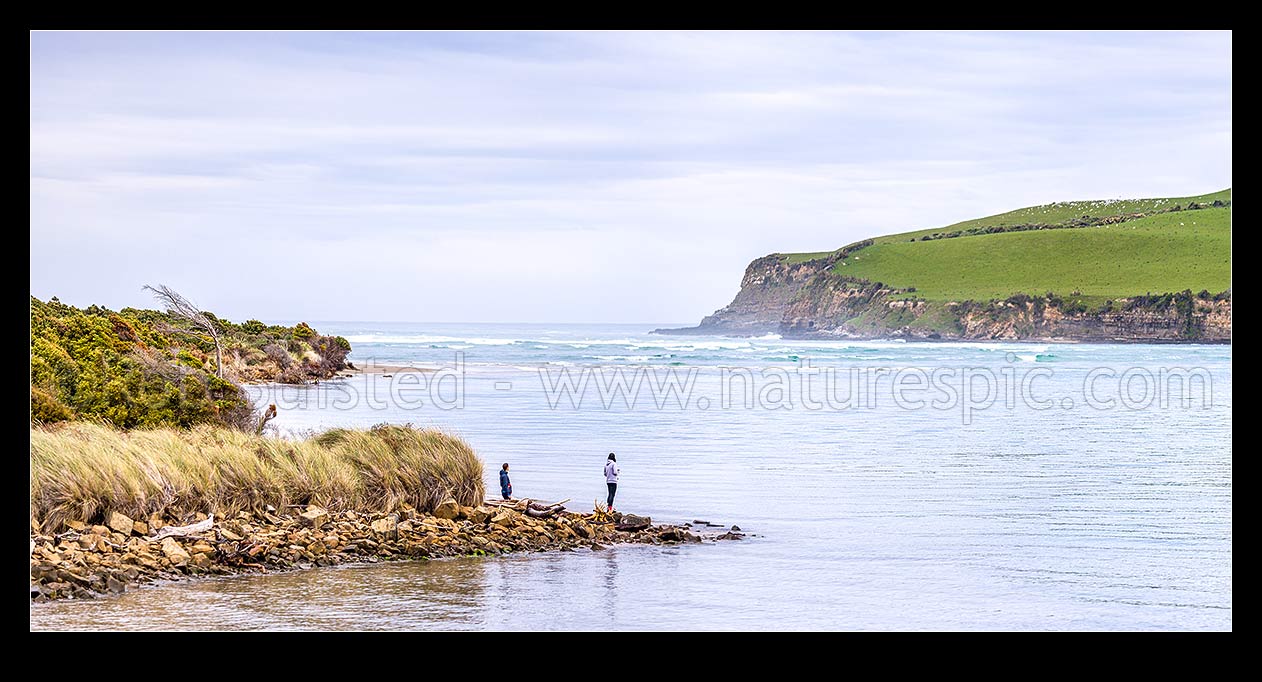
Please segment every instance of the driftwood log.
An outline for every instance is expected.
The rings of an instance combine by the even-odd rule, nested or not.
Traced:
[[[523,511],[527,516],[534,518],[551,518],[564,509],[564,504],[570,500],[568,499],[549,505],[529,500]]]
[[[214,517],[212,513],[208,518],[202,521],[184,526],[167,526],[162,528],[154,535],[148,538],[149,541],[157,541],[167,537],[180,537],[197,534],[210,530],[213,527]]]

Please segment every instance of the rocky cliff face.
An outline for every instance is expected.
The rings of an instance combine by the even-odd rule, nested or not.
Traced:
[[[1231,341],[1231,292],[1205,298],[1194,296],[1191,292],[1120,299],[1093,310],[1054,298],[1017,295],[1005,301],[984,302],[970,301],[951,302],[908,300],[908,293],[879,283],[845,277],[831,272],[832,258],[793,264],[775,254],[754,260],[747,269],[739,293],[729,305],[704,318],[698,327],[655,332],[673,334],[757,335],[774,332],[789,338],[899,338],[935,340],[1046,340],[1092,342],[1157,342],[1218,343]]]
[[[673,334],[703,334],[758,335],[779,331],[784,310],[802,286],[824,269],[824,261],[812,261],[796,264],[787,263],[783,256],[773,254],[754,260],[746,269],[739,292],[730,304],[703,319],[697,327],[678,329],[658,329],[654,333]]]

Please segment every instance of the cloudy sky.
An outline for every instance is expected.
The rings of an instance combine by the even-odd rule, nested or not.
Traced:
[[[166,283],[228,318],[332,320],[690,322],[729,302],[748,260],[772,252],[829,250],[869,235],[929,227],[1055,200],[1198,194],[1231,186],[1231,33],[400,33],[35,33],[30,34],[31,294],[79,305],[149,306],[145,283]]]

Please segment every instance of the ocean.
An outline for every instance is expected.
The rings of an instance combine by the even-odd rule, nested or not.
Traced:
[[[279,406],[275,429],[285,434],[387,422],[439,427],[463,436],[485,460],[487,493],[496,494],[499,464],[509,462],[516,496],[560,500],[581,511],[606,495],[601,467],[613,451],[622,470],[616,507],[663,521],[738,525],[748,536],[741,541],[325,568],[274,575],[219,578],[140,588],[113,599],[32,605],[32,629],[267,629],[1064,630],[1230,630],[1232,626],[1232,379],[1230,346],[1013,343],[933,343],[650,335],[648,330],[673,324],[551,325],[312,322],[318,330],[351,340],[355,365],[412,365],[433,372],[356,375],[304,387],[253,386],[254,399]]]

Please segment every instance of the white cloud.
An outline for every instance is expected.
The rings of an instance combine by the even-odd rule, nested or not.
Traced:
[[[1063,199],[1198,193],[1231,183],[1231,33],[1018,34],[890,33],[600,33],[234,34],[33,33],[31,73],[31,293],[115,307],[146,304],[140,284],[171,280],[228,317],[590,321],[694,319],[728,302],[748,260],[772,251],[823,250],[883,232],[934,226],[1026,205]]]

